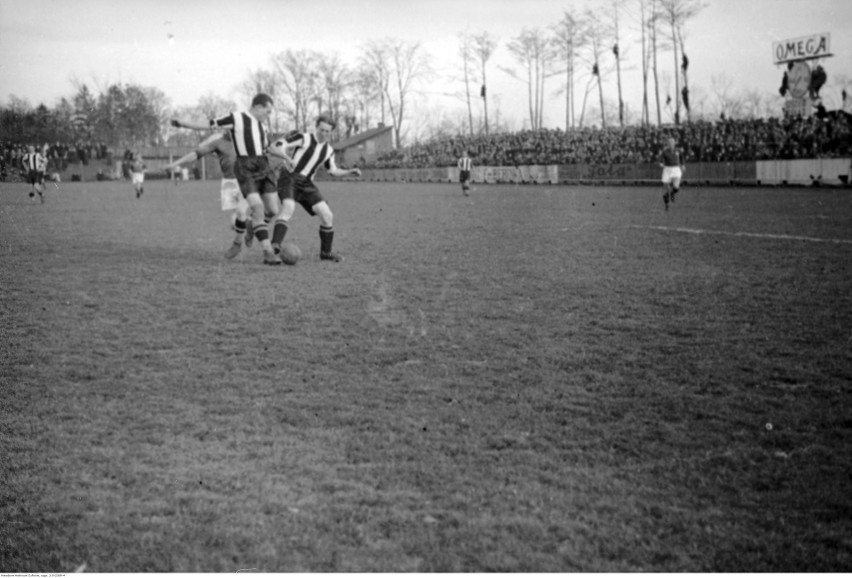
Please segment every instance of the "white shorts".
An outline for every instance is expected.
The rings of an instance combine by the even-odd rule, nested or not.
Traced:
[[[131,180],[132,184],[143,184],[144,182],[144,173],[140,172],[132,172],[131,175]]]
[[[664,183],[669,183],[673,180],[680,180],[682,177],[682,172],[680,166],[668,166],[663,168],[662,181]]]
[[[248,208],[248,203],[243,196],[236,179],[222,179],[220,189],[222,211],[236,210],[242,207],[244,211]]]

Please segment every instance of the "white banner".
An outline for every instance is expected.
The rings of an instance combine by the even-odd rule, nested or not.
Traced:
[[[830,56],[830,33],[821,33],[803,37],[795,38],[773,43],[773,55],[775,64],[779,64],[799,60],[819,58]]]

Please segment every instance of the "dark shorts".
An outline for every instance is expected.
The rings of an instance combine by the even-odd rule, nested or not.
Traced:
[[[285,199],[292,199],[299,204],[311,215],[315,215],[313,208],[316,204],[323,201],[324,199],[319,191],[313,181],[301,175],[294,175],[285,170],[282,170],[278,180],[277,187],[279,199],[283,201]]]
[[[462,182],[469,181],[470,179],[470,171],[465,170],[461,170],[460,172],[459,181]]]
[[[44,184],[44,174],[42,171],[32,170],[27,171],[27,182],[34,185],[37,184]]]
[[[262,194],[273,192],[275,191],[274,173],[270,168],[267,157],[261,156],[256,157],[237,157],[234,168],[234,172],[241,191],[245,198],[251,193],[256,192]]]

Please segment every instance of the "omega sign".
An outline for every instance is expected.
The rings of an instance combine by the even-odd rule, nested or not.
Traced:
[[[830,33],[822,33],[809,36],[796,38],[773,43],[773,53],[775,64],[779,64],[792,61],[813,59],[831,56],[830,51]]]

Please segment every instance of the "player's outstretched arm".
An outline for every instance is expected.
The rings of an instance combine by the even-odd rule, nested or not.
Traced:
[[[196,160],[198,157],[197,152],[193,151],[168,164],[163,167],[165,171],[171,171],[176,169],[182,164]]]
[[[329,160],[328,170],[329,174],[335,177],[356,176],[361,177],[361,172],[359,168],[347,169],[342,169],[337,167],[333,155]]]
[[[195,130],[207,130],[211,128],[210,122],[202,123],[178,119],[172,119],[170,122],[171,126],[177,128],[185,128]]]

